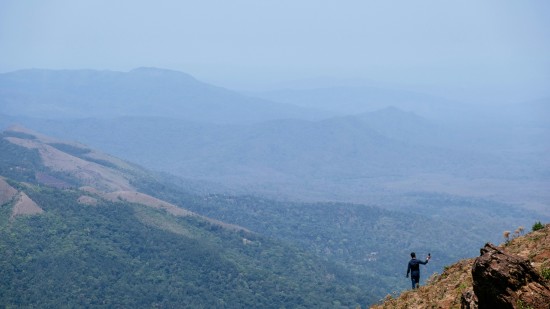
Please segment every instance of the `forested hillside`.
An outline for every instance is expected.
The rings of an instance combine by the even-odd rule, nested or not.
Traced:
[[[192,308],[281,307],[340,307],[349,308],[374,301],[374,295],[368,292],[368,281],[295,245],[190,213],[172,213],[169,209],[138,202],[131,203],[121,198],[111,199],[101,190],[92,188],[96,183],[87,183],[88,187],[80,187],[82,180],[69,171],[59,172],[43,164],[43,149],[31,149],[8,142],[9,138],[39,142],[45,141],[29,133],[13,131],[3,133],[0,146],[0,171],[5,180],[1,180],[2,198],[0,208],[0,307],[62,306],[79,307],[188,307]],[[43,211],[39,214],[19,213],[15,210],[24,194]],[[54,147],[76,154],[92,152],[69,144],[56,143]],[[121,171],[121,167],[105,161],[98,164],[110,169]],[[137,177],[136,169],[126,177]],[[100,187],[104,185],[95,178]]]
[[[0,307],[63,307],[187,307],[192,308],[281,307],[350,307],[371,302],[375,299],[367,293],[368,285],[352,276],[345,276],[346,270],[322,261],[298,248],[254,233],[236,232],[224,229],[195,217],[174,217],[165,212],[130,203],[105,201],[95,196],[98,202],[92,206],[77,202],[84,192],[75,189],[63,190],[26,185],[9,181],[12,186],[24,192],[44,210],[43,214],[11,217],[13,202],[4,203],[0,209],[0,246],[2,253],[0,264]]]

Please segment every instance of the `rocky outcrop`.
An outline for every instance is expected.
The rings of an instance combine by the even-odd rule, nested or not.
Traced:
[[[468,294],[469,291],[463,293],[462,298],[462,308],[500,308],[504,309],[509,308],[517,308],[550,309],[550,289],[547,282],[533,267],[528,260],[516,255],[510,254],[491,244],[487,244],[481,250],[481,256],[476,259],[472,268],[473,288],[474,295]]]

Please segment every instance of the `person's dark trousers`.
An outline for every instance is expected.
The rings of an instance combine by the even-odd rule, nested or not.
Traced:
[[[418,288],[419,286],[419,276],[411,276],[412,288],[413,289]]]

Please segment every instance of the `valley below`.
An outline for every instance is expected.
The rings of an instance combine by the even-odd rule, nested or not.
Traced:
[[[506,114],[432,96],[388,89],[355,89],[357,97],[345,103],[346,88],[321,101],[323,90],[264,94],[261,98],[210,85],[181,72],[144,67],[129,72],[29,70],[0,74],[0,174],[1,283],[0,306],[34,306],[46,298],[51,306],[67,301],[76,306],[125,306],[140,305],[168,307],[181,301],[191,307],[285,307],[353,308],[375,304],[390,293],[406,290],[410,283],[403,278],[410,251],[434,256],[422,279],[443,271],[445,266],[476,255],[483,242],[503,243],[503,232],[530,227],[535,221],[550,222],[550,122],[541,116],[549,110],[546,103],[511,105]],[[26,213],[17,206],[23,198],[33,211]],[[320,104],[297,104],[305,98],[315,98]],[[45,289],[63,291],[58,296]],[[49,273],[36,276],[45,267]]]

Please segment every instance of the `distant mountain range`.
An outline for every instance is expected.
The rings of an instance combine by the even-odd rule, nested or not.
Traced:
[[[128,72],[81,70],[67,70],[61,71],[32,69],[0,74],[0,113],[11,115],[20,115],[58,119],[63,118],[82,118],[93,117],[108,118],[124,116],[151,116],[176,118],[217,123],[247,123],[280,118],[296,118],[319,119],[329,114],[310,109],[297,107],[293,105],[275,103],[262,99],[250,97],[219,87],[201,82],[182,72],[150,68],[139,68]]]
[[[428,117],[436,120],[444,117],[448,118],[456,116],[457,112],[463,112],[468,110],[469,106],[463,102],[458,102],[443,98],[412,91],[365,86],[355,86],[351,87],[339,86],[330,87],[307,89],[284,89],[265,92],[254,93],[256,96],[277,102],[285,103],[308,108],[313,108],[337,113],[345,115],[372,112],[389,106],[393,106],[403,110],[414,112],[424,117]]]

